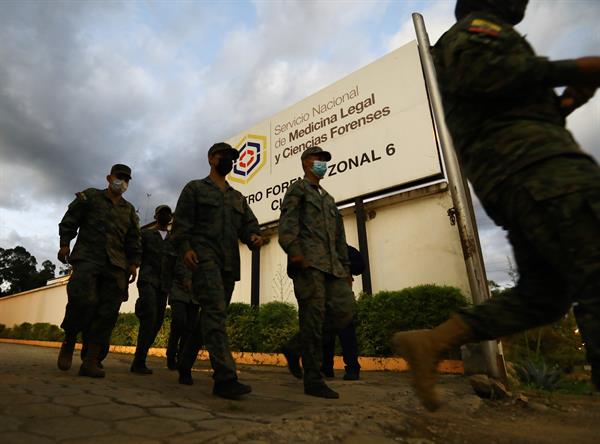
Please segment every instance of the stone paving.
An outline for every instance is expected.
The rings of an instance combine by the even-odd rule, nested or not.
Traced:
[[[177,374],[166,369],[164,358],[150,358],[148,365],[154,369],[154,375],[140,376],[129,373],[130,355],[110,354],[105,363],[107,378],[95,379],[76,376],[80,359],[75,359],[73,368],[67,372],[60,372],[55,365],[57,349],[0,343],[0,442],[4,444],[17,443],[187,443],[211,442],[226,443],[342,442],[346,444],[383,443],[481,442],[457,433],[439,435],[451,421],[463,422],[489,408],[484,401],[474,395],[461,376],[443,376],[441,385],[446,396],[452,399],[452,408],[441,414],[426,413],[415,400],[409,387],[407,375],[387,372],[364,372],[360,381],[349,382],[341,380],[341,372],[329,384],[342,395],[339,400],[326,400],[303,395],[301,382],[293,378],[283,368],[266,366],[240,366],[240,380],[252,385],[254,392],[238,402],[211,396],[212,382],[207,362],[199,362],[193,374],[195,386],[182,386],[177,383]],[[513,437],[509,440],[486,440],[490,442],[522,442]],[[574,442],[587,442],[583,436]]]

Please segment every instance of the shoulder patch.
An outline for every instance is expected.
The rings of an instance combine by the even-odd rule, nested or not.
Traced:
[[[78,200],[83,202],[87,201],[87,198],[84,192],[78,192],[74,194],[77,196],[76,197]]]
[[[475,33],[479,33],[495,37],[499,34],[502,29],[502,27],[492,22],[482,19],[473,19],[467,29],[470,32]]]

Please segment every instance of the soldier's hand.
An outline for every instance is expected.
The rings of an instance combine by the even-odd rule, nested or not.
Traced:
[[[354,279],[352,275],[348,275],[350,276],[346,277],[346,281],[351,288],[352,288],[353,283]]]
[[[591,57],[585,57],[577,58],[575,61],[577,65],[581,78],[579,82],[576,83],[591,86],[600,87],[600,57]]]
[[[258,248],[265,244],[265,239],[261,236],[256,234],[252,234],[250,237],[250,240],[252,247]]]
[[[191,293],[192,291],[192,281],[188,279],[185,279],[183,282],[183,288],[186,292]]]
[[[198,256],[194,250],[188,250],[184,255],[184,263],[188,268],[192,270],[196,268],[199,262]]]
[[[299,268],[306,268],[307,266],[305,259],[303,255],[293,255],[295,256],[290,256],[290,261],[293,266]]]
[[[135,280],[137,276],[137,266],[133,264],[129,266],[128,271],[128,283],[133,283]]]
[[[70,255],[70,247],[68,246],[61,246],[59,250],[57,256],[58,259],[61,263],[68,264],[68,260]]]
[[[594,95],[596,91],[595,87],[576,86],[578,87],[568,86],[565,90],[560,98],[560,104],[563,115],[566,116],[589,101]]]

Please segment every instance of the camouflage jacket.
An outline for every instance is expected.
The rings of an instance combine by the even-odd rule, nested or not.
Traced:
[[[292,184],[286,193],[283,201],[279,223],[279,243],[288,256],[303,255],[308,266],[339,277],[349,277],[349,261],[343,220],[333,198],[322,187],[316,188],[306,178]]]
[[[553,89],[561,73],[576,69],[574,61],[551,62],[545,58],[536,56],[528,42],[509,24],[489,13],[472,13],[459,21],[440,38],[433,49],[434,62],[442,95],[446,119],[461,165],[481,198],[509,176],[529,165],[550,157],[565,154],[584,155],[565,127],[565,121],[559,106],[559,100]]]
[[[141,237],[138,219],[133,205],[123,198],[115,205],[111,200],[106,189],[102,190],[90,188],[76,194],[76,198],[70,203],[67,211],[59,225],[60,246],[68,246],[71,240],[77,236],[77,240],[69,259],[71,262],[84,261],[104,265],[107,261],[120,268],[126,270],[130,264],[139,265],[141,260]]]
[[[141,234],[142,240],[142,259],[137,283],[138,287],[149,284],[159,288],[163,291],[169,291],[171,287],[173,278],[173,270],[176,258],[175,250],[169,238],[168,234],[164,240],[156,227],[146,229],[142,230]]]
[[[181,255],[192,248],[198,255],[201,267],[203,261],[215,261],[223,271],[230,273],[234,280],[240,280],[240,271],[239,240],[249,246],[251,234],[260,234],[260,229],[257,220],[242,194],[227,184],[223,192],[208,176],[206,178],[189,182],[183,189],[179,198],[175,212],[171,240],[179,250]]]
[[[169,296],[169,303],[176,301],[179,302],[188,303],[188,304],[192,302],[192,295],[185,287],[186,280],[189,286],[191,286],[192,280],[192,271],[183,264],[182,256],[179,256],[174,267],[174,273],[172,287]]]

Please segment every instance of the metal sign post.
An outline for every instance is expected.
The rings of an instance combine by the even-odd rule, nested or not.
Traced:
[[[435,126],[439,137],[454,207],[449,213],[457,225],[462,246],[470,288],[474,303],[479,304],[490,298],[487,281],[472,204],[466,180],[463,175],[455,152],[451,136],[445,122],[442,100],[437,81],[435,69],[430,51],[430,44],[422,15],[413,12],[412,16],[416,32],[419,52],[431,107],[433,112]],[[486,341],[482,343],[483,352],[488,374],[497,378],[502,377],[497,361],[498,349],[497,341]]]

